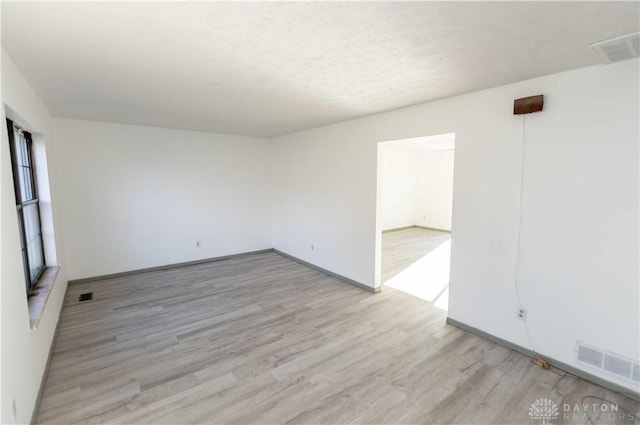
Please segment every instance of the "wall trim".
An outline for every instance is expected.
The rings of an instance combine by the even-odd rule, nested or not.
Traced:
[[[451,233],[451,230],[442,229],[431,227],[416,225],[412,226],[414,227],[429,230],[437,231],[442,232]]]
[[[405,226],[401,227],[382,230],[382,233],[392,232],[409,229],[416,227],[415,225],[408,225],[410,226]]]
[[[273,252],[273,248],[240,253],[221,256],[172,264],[157,266],[110,274],[70,280],[67,283],[72,285],[85,283],[122,277],[144,273],[171,269],[219,261],[235,258],[270,252]]]
[[[289,254],[283,252],[277,249],[273,248],[273,252],[292,260],[297,262],[303,265],[316,270],[333,277],[351,284],[372,293],[378,293],[381,291],[381,287],[374,288],[346,277],[333,272],[300,259]]]
[[[449,230],[442,229],[424,226],[416,225],[409,225],[411,226],[407,226],[395,228],[390,229],[382,230],[382,233],[392,232],[409,229],[413,228],[417,228],[436,231],[451,233],[451,231]]]
[[[618,384],[609,381],[565,363],[543,355],[536,353],[538,357],[544,360],[551,366],[617,393],[619,393],[633,399],[640,401],[640,394]],[[498,344],[518,352],[528,357],[534,358],[533,351],[483,331],[479,329],[463,323],[447,316],[446,323],[459,328],[470,333]]]
[[[47,360],[36,399],[30,422],[30,425],[35,425],[39,411],[48,375],[53,354],[61,321],[62,310],[64,307],[64,302],[66,298],[68,288],[67,284],[64,291],[62,303],[53,336],[51,342],[48,355]]]
[[[315,265],[283,252],[274,248],[268,248],[268,249],[246,252],[204,259],[146,268],[98,276],[69,280],[67,284],[73,285],[110,279],[156,271],[166,270],[207,263],[221,261],[229,259],[266,253],[273,252],[297,262],[301,264],[356,286],[369,292],[376,293],[380,292],[381,288],[373,288],[369,286]]]

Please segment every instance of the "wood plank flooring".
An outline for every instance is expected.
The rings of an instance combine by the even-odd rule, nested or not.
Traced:
[[[98,423],[142,424],[147,423],[291,424],[366,423],[537,423],[528,416],[530,403],[545,396],[557,403],[581,402],[585,396],[606,399],[633,413],[640,410],[637,402],[557,370],[545,371],[520,354],[445,324],[445,313],[426,302],[390,288],[375,295],[271,252],[217,262],[69,286],[65,301],[59,330],[37,422],[43,424]],[[94,291],[94,301],[78,302],[80,293]],[[588,423],[586,418],[553,421],[557,423]]]
[[[418,260],[436,249],[444,243],[451,240],[451,233],[437,230],[415,227],[398,230],[383,232],[382,237],[382,266],[381,275],[383,283],[387,281],[394,276]]]

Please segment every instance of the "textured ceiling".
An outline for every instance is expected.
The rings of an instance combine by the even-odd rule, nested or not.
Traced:
[[[598,63],[598,58],[589,45],[594,42],[639,30],[639,2],[300,2],[296,3],[200,2],[2,2],[2,43],[54,116],[260,136],[280,135],[436,99]]]

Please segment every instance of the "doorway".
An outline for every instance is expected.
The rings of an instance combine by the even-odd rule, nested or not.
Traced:
[[[449,279],[451,246],[455,133],[385,142],[378,143],[378,177],[377,238],[379,249],[377,265],[380,282],[383,288],[392,288],[426,300],[441,310],[448,310]]]

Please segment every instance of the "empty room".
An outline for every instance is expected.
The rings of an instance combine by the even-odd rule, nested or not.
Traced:
[[[41,2],[1,1],[1,144],[0,423],[10,424],[640,424],[640,3],[636,1],[364,2]]]

